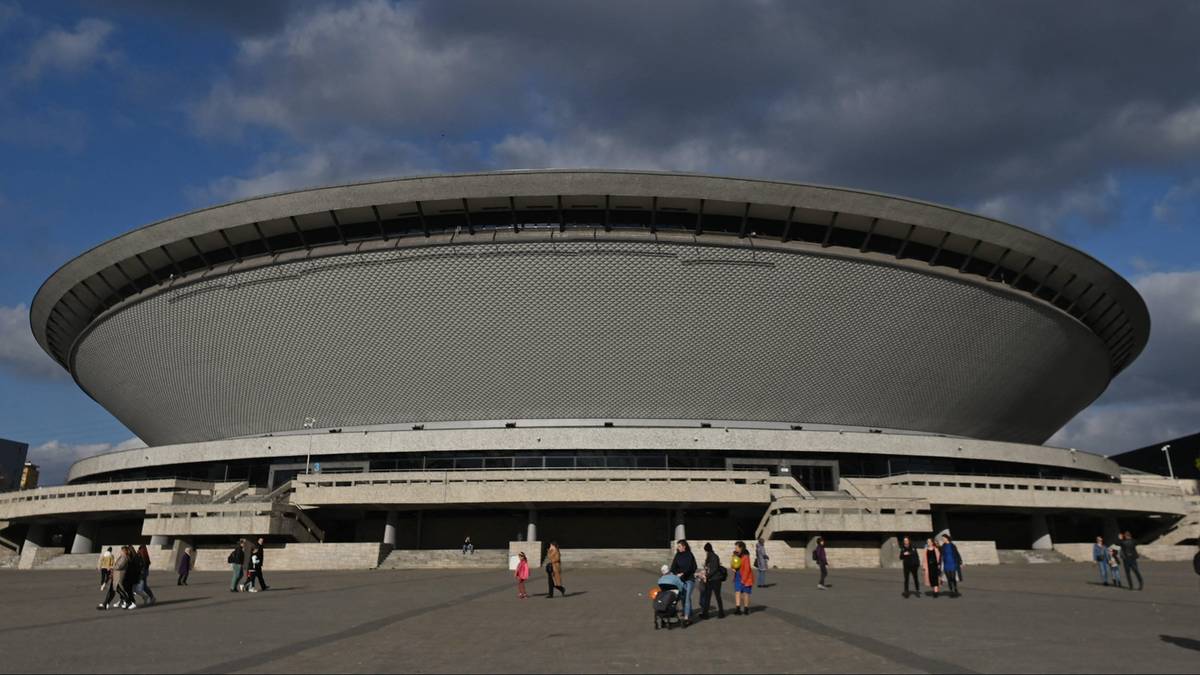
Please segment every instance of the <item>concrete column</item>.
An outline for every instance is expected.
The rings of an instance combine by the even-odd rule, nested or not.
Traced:
[[[949,526],[948,515],[945,511],[933,510],[932,515],[933,533],[936,541],[944,534],[949,533]]]
[[[37,524],[30,524],[25,539],[22,545],[17,569],[32,569],[38,561],[38,552],[49,544],[49,537],[43,525]]]
[[[95,552],[95,541],[98,535],[98,527],[94,521],[82,521],[78,526],[72,543],[71,554],[86,554]]]
[[[674,534],[673,543],[686,538],[686,531],[683,510],[677,510],[674,514]]]
[[[1118,540],[1120,531],[1118,522],[1115,517],[1110,516],[1103,519],[1103,536],[1106,545],[1110,546],[1116,544]]]
[[[1036,513],[1031,516],[1030,527],[1031,548],[1035,550],[1051,550],[1053,547],[1053,542],[1049,530],[1047,520],[1045,515],[1041,513]]]
[[[399,522],[399,515],[397,511],[393,510],[387,512],[386,520],[384,529],[383,540],[383,544],[392,548],[396,548],[397,542],[397,533]]]
[[[152,535],[150,543],[150,547],[160,549],[170,546],[170,537],[166,535]]]
[[[880,567],[884,569],[892,569],[899,568],[903,565],[899,559],[899,541],[897,537],[888,537],[883,540],[880,549]]]
[[[528,512],[526,541],[531,542],[538,541],[537,520],[537,511],[531,508]]]

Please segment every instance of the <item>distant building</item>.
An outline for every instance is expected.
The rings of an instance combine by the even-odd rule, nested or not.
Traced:
[[[17,489],[27,457],[28,448],[27,444],[9,440],[0,439],[0,492]]]
[[[1109,457],[1123,467],[1161,475],[1169,475],[1172,469],[1176,478],[1200,480],[1200,432],[1171,440],[1154,443],[1148,446]],[[1164,446],[1170,446],[1167,454],[1162,451]],[[1170,468],[1167,461],[1168,453],[1170,457]]]
[[[19,490],[28,490],[38,488],[39,472],[39,466],[29,462],[25,462],[21,476]]]

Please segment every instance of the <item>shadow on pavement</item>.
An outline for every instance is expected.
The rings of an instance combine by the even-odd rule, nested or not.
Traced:
[[[1179,647],[1196,651],[1200,651],[1200,640],[1166,635],[1160,635],[1160,639],[1164,642],[1175,645]]]

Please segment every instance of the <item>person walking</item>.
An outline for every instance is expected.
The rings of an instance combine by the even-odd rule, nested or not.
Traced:
[[[518,599],[528,599],[525,583],[529,576],[529,567],[527,558],[525,552],[520,552],[517,567],[514,575],[517,581]]]
[[[1138,581],[1138,591],[1144,590],[1144,583],[1138,565],[1139,555],[1135,541],[1130,532],[1126,530],[1120,538],[1120,554],[1125,567],[1125,571],[1126,579],[1129,585],[1129,589],[1133,590],[1133,579],[1136,574]]]
[[[754,560],[754,566],[757,572],[757,576],[756,583],[758,587],[766,587],[766,573],[769,566],[769,556],[766,550],[764,539],[760,537],[757,541]]]
[[[112,572],[115,559],[111,547],[107,547],[100,556],[98,562],[98,567],[100,574],[100,590],[104,591],[111,580]]]
[[[178,576],[177,585],[187,585],[187,581],[193,566],[193,549],[189,547],[185,547],[181,554],[177,567]]]
[[[260,590],[265,591],[270,588],[265,582],[263,575],[263,568],[265,561],[265,538],[259,537],[252,550],[250,561],[250,576],[246,584],[251,592],[257,592],[255,586],[256,582]]]
[[[828,564],[824,538],[822,537],[817,537],[817,542],[812,554],[812,559],[818,564],[820,571],[820,577],[818,585],[818,589],[825,590],[829,587],[825,584],[827,576]]]
[[[556,542],[551,542],[548,547],[546,568],[549,594],[546,598],[553,598],[554,591],[557,590],[565,597],[565,591],[562,581],[562,575],[561,554]]]
[[[754,577],[750,555],[744,541],[738,540],[735,545],[730,567],[734,572],[735,604],[735,614],[740,615],[749,614],[749,605],[754,583]]]
[[[136,609],[136,598],[134,590],[139,582],[141,577],[141,560],[136,551],[130,546],[126,546],[122,548],[127,560],[125,573],[123,579],[123,587],[128,598],[129,602],[125,609]]]
[[[703,590],[701,594],[701,615],[704,619],[708,618],[711,598],[715,595],[718,611],[717,616],[720,620],[725,617],[721,592],[721,586],[727,575],[726,569],[720,565],[719,556],[715,553],[711,543],[704,544],[705,558],[703,569]]]
[[[1108,573],[1112,581],[1113,586],[1118,587],[1122,587],[1120,567],[1120,550],[1115,544],[1106,549],[1106,565],[1108,569]]]
[[[941,551],[935,544],[933,538],[928,538],[924,551],[925,554],[922,560],[922,565],[927,584],[933,589],[933,597],[937,598],[940,594],[941,562]]]
[[[684,620],[684,627],[690,626],[692,610],[692,597],[695,587],[695,577],[697,570],[697,564],[695,558],[690,549],[690,545],[685,538],[677,541],[677,551],[670,566],[669,572],[679,577],[683,583],[684,589],[682,593]]]
[[[921,597],[921,585],[919,580],[920,558],[920,553],[909,537],[905,536],[902,541],[899,553],[899,558],[902,564],[904,583],[903,597],[910,598],[909,581],[911,577],[917,597]]]
[[[139,546],[137,553],[139,559],[140,571],[139,579],[134,587],[134,593],[142,596],[148,598],[148,604],[154,604],[158,601],[148,583],[151,564],[150,556],[147,548],[144,544]]]
[[[1109,585],[1109,553],[1108,549],[1104,544],[1103,537],[1097,536],[1092,551],[1092,557],[1099,567],[1101,581],[1103,585]]]
[[[953,597],[959,597],[960,595],[958,588],[958,573],[962,565],[962,559],[955,544],[951,541],[951,537],[947,534],[942,536],[943,542],[941,549],[941,564],[947,583],[949,591]]]
[[[239,539],[233,550],[229,554],[227,561],[230,565],[232,574],[230,592],[238,592],[240,582],[243,576],[245,559],[244,548],[245,539]]]
[[[128,565],[128,561],[124,551],[124,547],[121,547],[114,559],[112,570],[109,576],[107,591],[104,599],[96,609],[103,610],[115,608],[125,609],[129,603],[124,587],[124,575]],[[114,599],[119,600],[119,604],[114,605]]]

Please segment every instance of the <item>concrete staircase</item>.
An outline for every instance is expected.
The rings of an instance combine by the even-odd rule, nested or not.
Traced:
[[[84,554],[64,554],[56,556],[45,561],[38,565],[38,569],[45,570],[93,570],[98,569],[97,565],[100,553],[86,553]]]
[[[379,564],[379,569],[508,569],[508,551],[503,549],[478,549],[474,553],[464,555],[458,548],[449,550],[394,550]]]
[[[1200,497],[1192,496],[1187,499],[1191,511],[1148,543],[1156,545],[1178,545],[1192,539],[1200,539]]]
[[[1000,564],[1034,564],[1067,563],[1074,562],[1071,558],[1058,551],[1050,550],[1032,550],[1005,549],[996,551]]]

